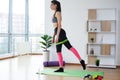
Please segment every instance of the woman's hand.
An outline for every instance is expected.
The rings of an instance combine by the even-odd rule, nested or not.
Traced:
[[[57,37],[56,36],[55,42],[58,43],[59,38]]]
[[[54,34],[52,39],[52,43],[54,43],[55,38],[55,34]]]
[[[53,35],[52,42],[53,43],[58,43],[59,39],[57,36]]]
[[[54,39],[52,39],[52,43],[54,43]]]

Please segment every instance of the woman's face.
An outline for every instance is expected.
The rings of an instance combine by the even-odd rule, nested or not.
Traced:
[[[57,5],[52,3],[51,2],[51,7],[50,5],[51,10],[56,10]]]

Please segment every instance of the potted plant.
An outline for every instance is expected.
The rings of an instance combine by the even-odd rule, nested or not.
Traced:
[[[52,37],[46,34],[42,36],[41,35],[42,41],[40,41],[41,47],[41,48],[45,49],[42,51],[44,51],[43,56],[43,62],[48,61],[49,61],[49,56],[50,50],[49,52],[48,48],[51,47],[52,43]]]
[[[100,64],[100,60],[98,59],[96,59],[96,66],[98,67]]]

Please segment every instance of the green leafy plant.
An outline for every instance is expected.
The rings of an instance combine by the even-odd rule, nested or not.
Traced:
[[[100,60],[98,59],[96,59],[96,66],[99,66],[100,64]]]
[[[52,37],[46,34],[42,36],[41,35],[42,41],[40,41],[41,47],[42,49],[43,47],[44,51],[48,51],[48,48],[51,47],[52,43]]]

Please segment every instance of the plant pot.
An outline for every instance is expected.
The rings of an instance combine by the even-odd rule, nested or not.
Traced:
[[[99,63],[96,63],[96,66],[99,66]]]
[[[94,38],[91,38],[91,42],[94,43]]]
[[[96,66],[99,66],[100,64],[100,60],[96,60]]]
[[[49,61],[49,57],[50,51],[44,51],[43,54],[43,62]]]

